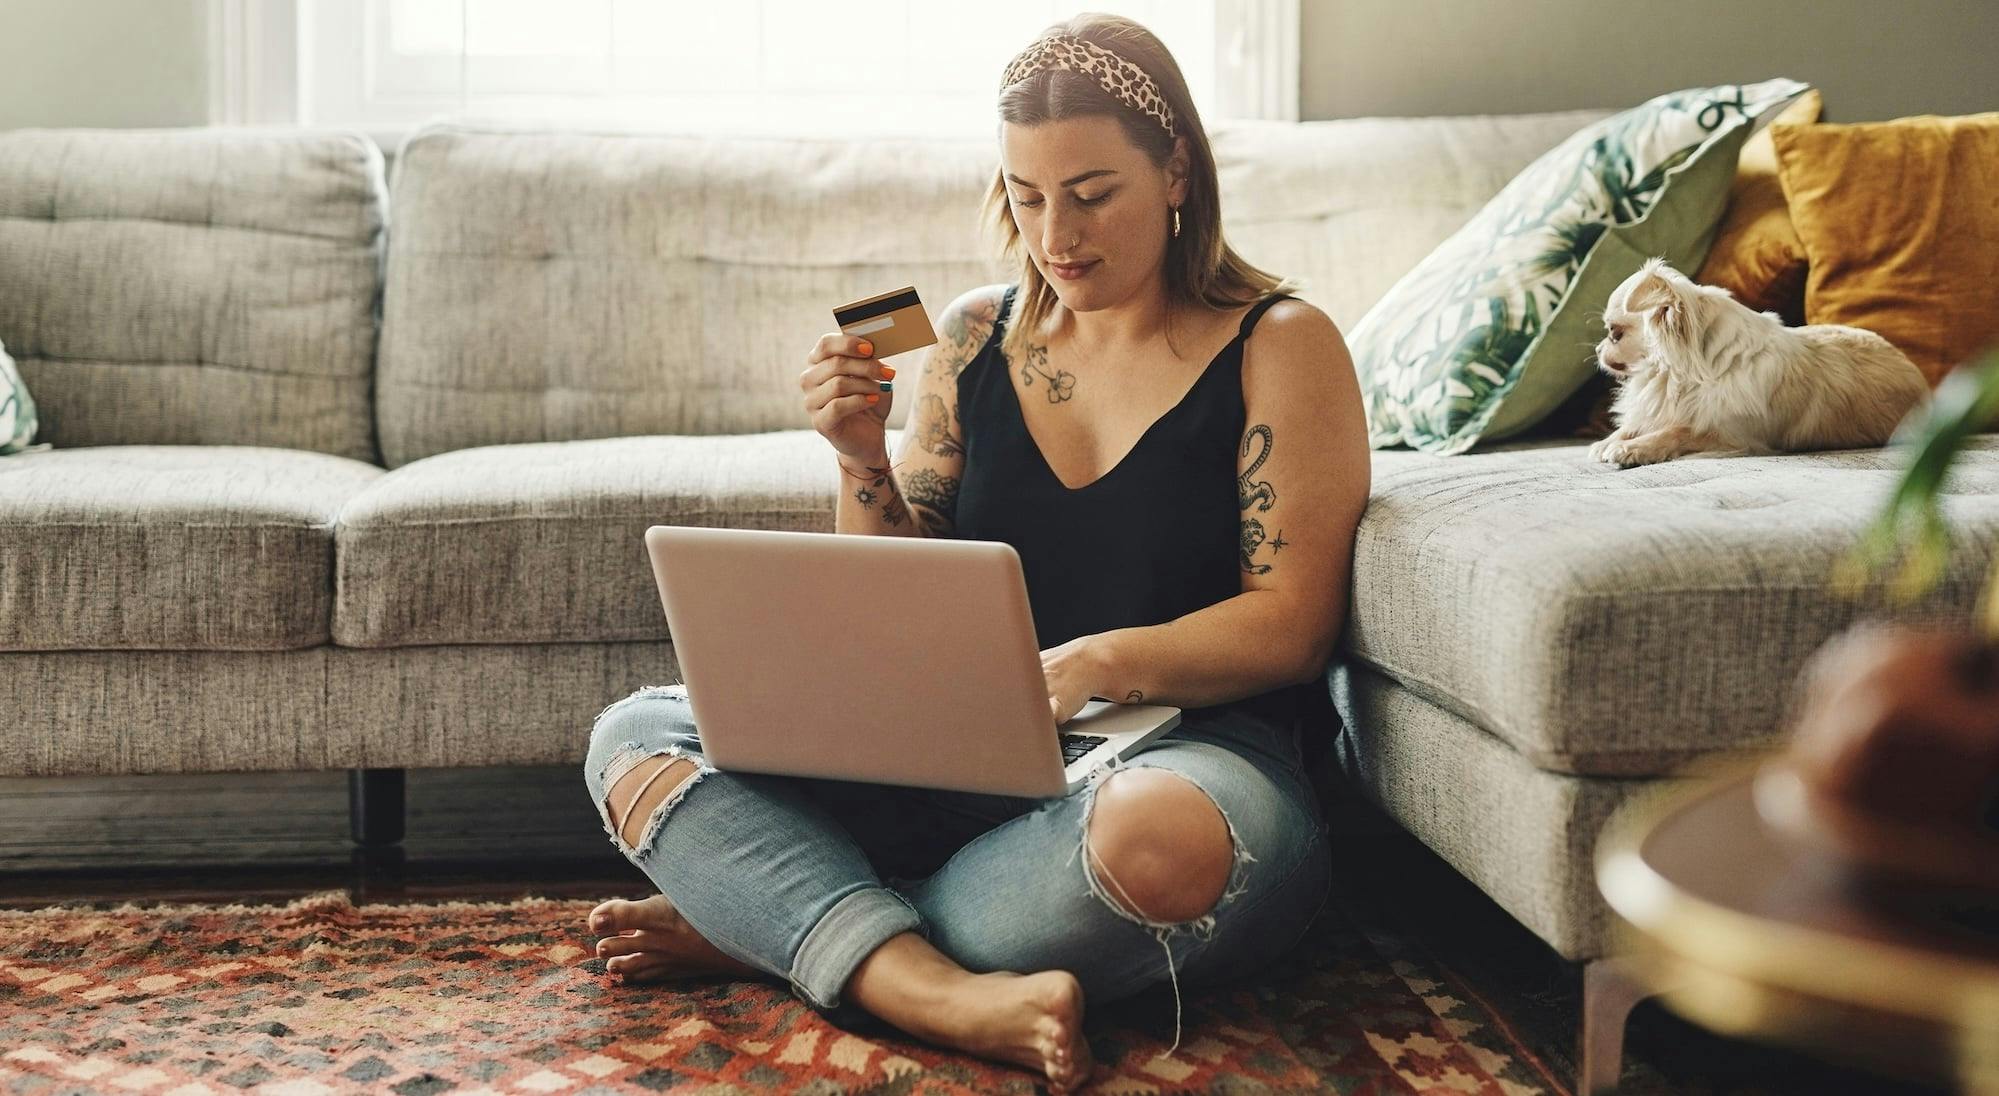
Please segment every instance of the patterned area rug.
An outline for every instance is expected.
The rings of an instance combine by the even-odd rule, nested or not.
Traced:
[[[573,1094],[638,1092],[1033,1093],[1035,1076],[879,1031],[841,1031],[774,984],[708,982],[626,987],[604,972],[583,919],[594,902],[529,899],[517,902],[357,906],[333,891],[279,906],[136,906],[0,911],[0,1093],[255,1093],[289,1096],[336,1092]],[[1112,1093],[1308,1090],[1358,1094],[1425,1092],[1516,1094],[1564,1091],[1503,1022],[1447,970],[1394,937],[1355,924],[1331,908],[1308,942],[1275,973],[1243,986],[1187,995],[1183,1041],[1172,1057],[1173,1006],[1169,989],[1091,1010],[1086,1031],[1107,1076],[1090,1091]]]

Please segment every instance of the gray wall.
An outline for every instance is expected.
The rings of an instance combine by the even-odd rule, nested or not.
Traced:
[[[0,129],[31,126],[141,127],[206,124],[208,109],[207,5],[201,0],[0,0]]]
[[[1823,90],[1826,121],[1871,121],[1924,113],[1963,114],[1999,110],[1999,0],[1302,0],[1301,116],[1307,119],[1405,115],[1510,113],[1627,106],[1675,89],[1786,76],[1811,82]]]

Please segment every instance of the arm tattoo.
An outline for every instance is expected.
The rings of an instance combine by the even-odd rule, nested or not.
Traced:
[[[941,535],[948,535],[955,530],[955,508],[960,480],[922,467],[912,473],[908,487],[910,504],[932,529]]]
[[[925,359],[926,371],[934,361],[943,382],[954,383],[989,337],[997,321],[997,299],[988,297],[978,301],[974,307],[947,309],[942,316],[939,352]]]
[[[1263,574],[1272,570],[1272,564],[1256,564],[1252,558],[1257,549],[1265,544],[1267,534],[1261,522],[1252,518],[1247,518],[1242,522],[1240,551],[1242,568],[1246,573]],[[1281,529],[1267,541],[1273,557],[1285,547],[1291,546],[1292,542],[1283,539]]]
[[[1244,519],[1241,526],[1240,553],[1241,567],[1248,574],[1264,574],[1272,569],[1272,565],[1255,563],[1252,557],[1264,541],[1266,535],[1262,523],[1254,519]]]
[[[1064,402],[1072,397],[1076,376],[1065,370],[1058,370],[1051,374],[1048,367],[1048,349],[1040,344],[1030,344],[1025,350],[1025,359],[1021,364],[1021,376],[1023,387],[1031,389],[1037,374],[1047,382],[1046,393],[1050,403]]]
[[[959,377],[990,337],[997,322],[998,298],[989,295],[963,307],[947,308],[940,318],[939,344],[936,350],[924,358],[923,371],[936,377],[940,385],[954,390]],[[951,421],[958,418],[955,397],[947,407],[940,395],[934,392],[922,400],[912,424],[922,448],[940,455],[963,455],[963,443],[952,435]]]
[[[1259,512],[1269,511],[1276,501],[1275,490],[1268,481],[1257,481],[1252,478],[1265,462],[1274,446],[1274,437],[1269,425],[1259,424],[1245,432],[1238,457],[1248,457],[1252,441],[1261,436],[1262,450],[1238,478],[1239,504],[1246,515],[1253,507]],[[1265,574],[1272,570],[1272,564],[1256,562],[1252,557],[1266,543],[1267,533],[1261,521],[1245,516],[1241,524],[1239,552],[1242,571],[1251,574]],[[1272,557],[1291,543],[1282,538],[1281,529],[1275,538],[1268,541]]]
[[[924,395],[909,420],[908,434],[922,450],[948,459],[965,457],[964,442],[953,432],[952,421],[956,416],[955,397],[947,403],[941,392],[955,388],[959,377],[991,335],[997,320],[998,298],[989,294],[946,309],[939,318],[937,347],[925,357],[922,368],[933,390]],[[909,497],[906,503],[884,469],[867,469],[878,477],[858,489],[855,498],[868,510],[877,502],[883,502],[882,519],[892,527],[909,518],[929,534],[948,536],[954,532],[959,479],[922,467],[907,475]]]
[[[925,396],[922,401],[916,426],[918,444],[925,450],[943,456],[963,456],[965,451],[961,442],[951,434],[948,420],[949,414],[941,397],[933,393]]]
[[[871,467],[865,469],[876,477],[858,487],[854,496],[864,509],[872,510],[876,502],[882,502],[881,518],[890,527],[899,526],[906,516],[906,509],[887,467]]]
[[[1266,461],[1274,445],[1272,432],[1267,425],[1259,424],[1246,431],[1240,447],[1239,458],[1248,456],[1253,439],[1260,435],[1263,443],[1262,450],[1246,470],[1240,473],[1238,482],[1241,508],[1247,511],[1254,503],[1259,511],[1268,511],[1276,500],[1275,491],[1268,482],[1257,482],[1251,478]]]

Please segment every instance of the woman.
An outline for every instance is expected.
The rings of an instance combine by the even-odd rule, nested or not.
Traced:
[[[950,302],[919,376],[898,462],[885,455],[892,387],[864,338],[822,335],[799,379],[809,415],[834,448],[844,480],[835,523],[839,533],[1005,540],[1021,555],[1056,721],[1067,721],[1093,696],[1182,707],[1181,725],[1076,793],[1047,801],[714,771],[705,763],[681,687],[650,687],[609,706],[596,720],[586,775],[611,838],[663,891],[642,902],[606,901],[590,917],[609,970],[630,982],[695,973],[778,979],[836,1020],[869,1013],[921,1039],[1031,1068],[1062,1092],[1090,1077],[1083,1008],[1168,980],[1178,986],[1251,974],[1297,941],[1327,896],[1325,828],[1305,774],[1301,731],[1320,739],[1335,730],[1321,675],[1345,613],[1353,534],[1369,490],[1361,395],[1341,336],[1329,318],[1235,255],[1221,239],[1215,163],[1177,65],[1150,32],[1124,19],[1087,14],[1054,27],[1007,66],[999,103],[1001,164],[987,206],[1020,281],[973,290]]]

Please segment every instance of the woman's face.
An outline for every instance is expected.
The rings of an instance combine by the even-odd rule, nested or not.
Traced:
[[[1033,261],[1067,308],[1089,312],[1124,300],[1161,271],[1170,230],[1171,208],[1183,200],[1186,185],[1168,170],[1180,159],[1159,168],[1129,140],[1116,119],[1096,114],[1027,126],[1002,122],[1000,160],[1013,218]]]

